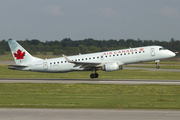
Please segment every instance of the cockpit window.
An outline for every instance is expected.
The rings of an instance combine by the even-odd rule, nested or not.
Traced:
[[[159,51],[164,50],[166,49],[164,48],[159,48]]]

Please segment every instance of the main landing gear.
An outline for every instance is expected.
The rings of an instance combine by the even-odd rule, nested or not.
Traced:
[[[90,75],[90,78],[94,79],[92,78],[98,78],[99,75],[98,74],[96,71],[96,69],[93,70],[92,68],[92,72]],[[95,72],[94,74],[93,72],[94,70]]]

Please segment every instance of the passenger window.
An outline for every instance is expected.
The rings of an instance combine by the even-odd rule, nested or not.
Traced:
[[[126,53],[123,54],[126,55]]]
[[[95,59],[95,57],[92,58]]]

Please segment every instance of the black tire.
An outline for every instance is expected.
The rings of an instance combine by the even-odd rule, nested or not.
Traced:
[[[161,66],[156,66],[157,69],[161,68],[159,67]]]
[[[99,74],[98,76],[98,73],[96,73],[94,74],[95,78],[98,78]]]
[[[90,74],[90,78],[93,78],[91,79],[95,78],[95,76],[92,72],[92,74]]]

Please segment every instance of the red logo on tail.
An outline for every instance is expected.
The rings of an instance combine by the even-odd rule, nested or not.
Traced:
[[[17,60],[22,59],[24,59],[25,53],[26,52],[23,52],[19,49],[16,54],[15,52],[14,55],[15,56]]]

